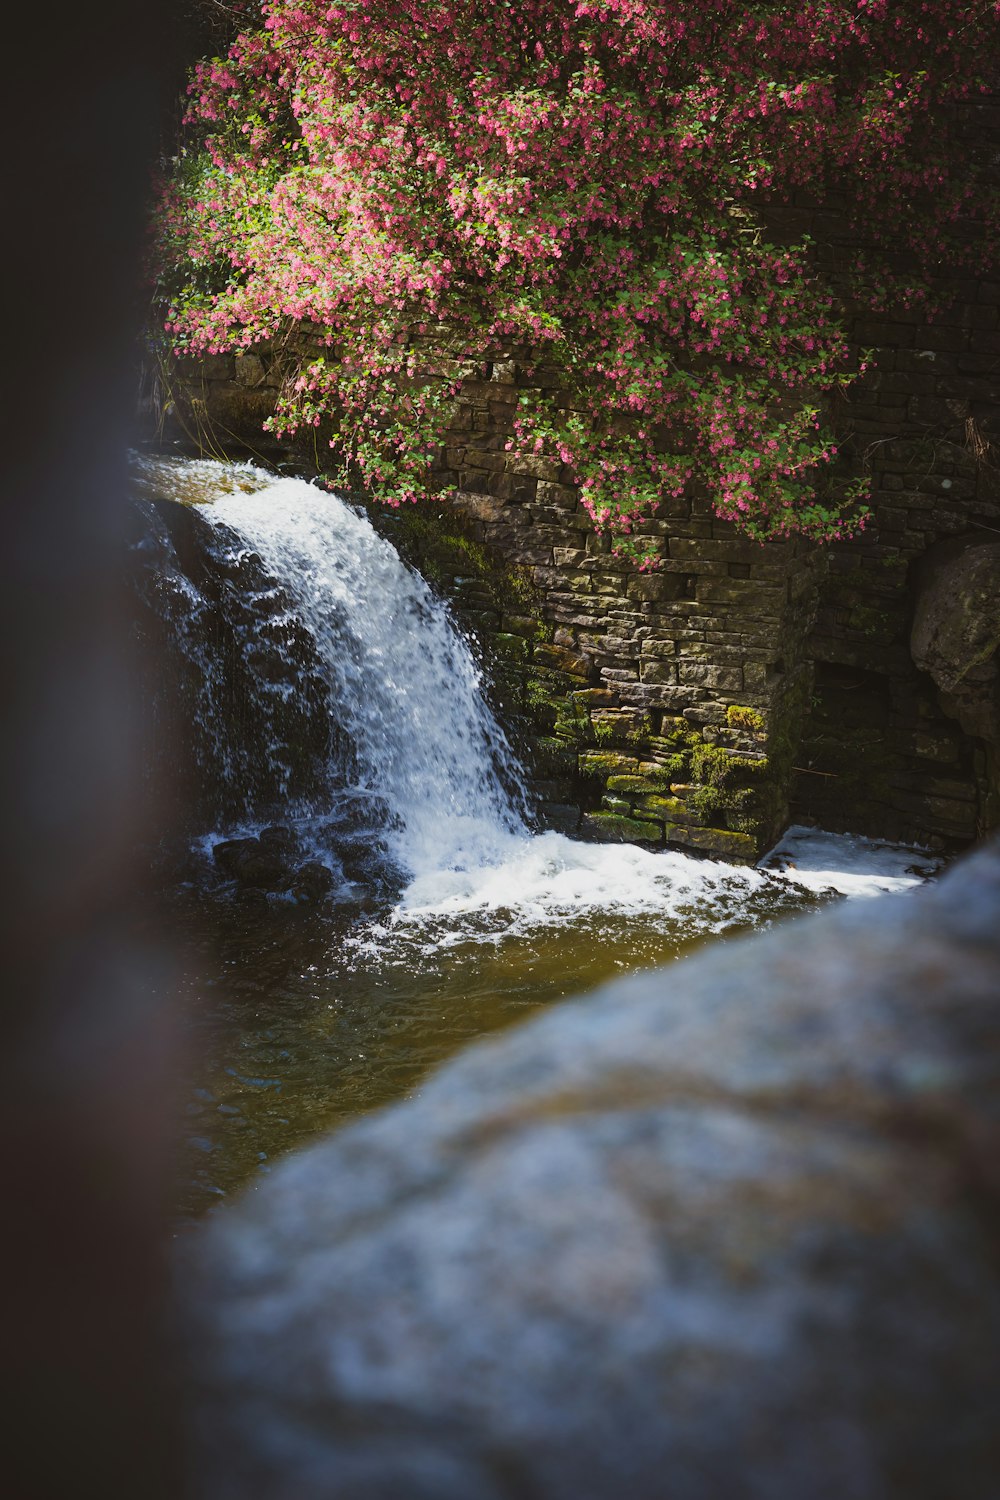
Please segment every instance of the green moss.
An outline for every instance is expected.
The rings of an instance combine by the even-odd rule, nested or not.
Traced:
[[[617,753],[604,751],[605,752],[585,752],[579,755],[578,768],[581,775],[604,782],[612,775],[638,773],[639,762],[637,758]]]
[[[690,756],[682,753],[676,753],[660,759],[658,764],[663,776],[665,784],[671,784],[684,779],[688,773],[689,769]]]
[[[688,804],[677,798],[654,794],[642,796],[636,804],[636,811],[642,811],[665,821],[683,820],[688,812]]]
[[[765,756],[753,757],[730,751],[720,746],[700,742],[691,752],[691,768],[694,779],[707,787],[720,788],[730,786],[739,779],[756,779],[765,776],[769,767],[769,761]]]
[[[524,682],[524,700],[526,708],[534,722],[543,729],[565,733],[567,728],[572,729],[572,723],[568,725],[563,713],[565,706],[565,700],[552,692],[548,684],[543,680],[529,675]]]
[[[756,710],[750,707],[731,705],[727,708],[726,715],[728,726],[735,729],[742,729],[757,734],[763,734],[765,730],[765,723],[761,714]]]
[[[490,637],[490,645],[494,652],[515,661],[522,662],[527,661],[529,652],[528,644],[522,637],[504,632],[493,632]]]
[[[708,786],[701,786],[688,798],[688,804],[702,821],[709,822],[714,814],[721,808],[722,802],[721,794],[717,788]]]
[[[618,842],[661,843],[664,830],[659,823],[632,818],[609,812],[584,813],[581,827],[585,835],[602,842]]]
[[[577,751],[558,738],[541,736],[535,742],[533,749],[533,763],[535,774],[542,778],[571,777],[577,770]]]
[[[758,854],[757,840],[745,833],[711,828],[709,829],[684,829],[682,841],[696,848],[739,862],[753,863],[756,859]]]
[[[536,617],[540,611],[540,599],[529,568],[506,562],[467,531],[469,523],[447,510],[433,510],[419,506],[409,506],[390,512],[370,500],[366,509],[377,528],[389,534],[400,552],[445,594],[452,594],[457,577],[471,577],[484,584],[497,611]]]
[[[612,775],[608,777],[607,786],[609,791],[639,794],[654,793],[669,790],[669,780],[654,773]]]

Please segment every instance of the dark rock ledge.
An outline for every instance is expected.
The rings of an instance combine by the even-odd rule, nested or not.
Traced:
[[[935,888],[829,910],[613,985],[472,1049],[437,1073],[414,1100],[379,1113],[296,1155],[190,1245],[182,1272],[198,1442],[196,1493],[223,1500],[807,1500],[994,1500],[1000,1492],[1000,846],[965,859]]]

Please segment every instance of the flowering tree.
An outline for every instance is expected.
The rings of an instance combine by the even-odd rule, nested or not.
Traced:
[[[864,522],[860,493],[831,498],[819,478],[836,449],[820,423],[823,394],[856,378],[835,295],[804,243],[772,243],[760,207],[789,201],[796,190],[839,191],[868,244],[846,269],[851,296],[911,301],[921,293],[913,273],[961,264],[977,247],[951,243],[978,185],[961,147],[954,106],[985,86],[977,61],[995,56],[1000,4],[931,0],[332,0],[270,0],[260,28],[242,33],[224,58],[200,64],[191,83],[190,136],[161,204],[159,261],[167,327],[178,350],[245,350],[295,324],[315,332],[317,354],[289,378],[272,423],[282,432],[330,418],[344,475],[393,504],[425,494],[465,375],[500,351],[518,350],[528,380],[539,367],[558,372],[558,388],[522,401],[509,444],[568,464],[594,521],[634,548],[633,527],[695,481],[706,488],[717,512],[757,539],[800,533],[829,540]],[[910,281],[891,272],[902,251]]]

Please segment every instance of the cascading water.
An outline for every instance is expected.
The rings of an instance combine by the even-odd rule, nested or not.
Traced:
[[[168,616],[176,647],[200,677],[188,717],[227,832],[246,832],[276,818],[320,849],[335,845],[344,824],[377,823],[395,867],[413,879],[435,871],[476,869],[497,862],[526,836],[524,787],[510,745],[480,693],[480,672],[445,606],[364,518],[340,498],[300,479],[270,476],[248,465],[139,459],[144,489],[185,498],[187,527],[199,526],[197,539],[176,537],[184,506],[168,517],[179,557],[157,577],[159,613]],[[330,728],[324,744],[316,729],[317,708]],[[162,534],[160,513],[152,521]]]
[[[252,494],[222,495],[205,513],[214,524],[237,532],[293,595],[298,618],[311,635],[339,721],[354,750],[356,779],[352,792],[379,798],[389,811],[389,834],[397,861],[414,877],[430,870],[474,868],[497,861],[526,830],[519,808],[525,801],[519,771],[504,734],[481,697],[479,670],[444,606],[371,525],[340,498],[295,478],[280,478]],[[290,809],[292,815],[316,817],[329,810],[313,799]],[[332,764],[328,797],[343,769]]]

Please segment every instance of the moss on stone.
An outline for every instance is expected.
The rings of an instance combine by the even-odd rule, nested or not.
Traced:
[[[503,632],[494,632],[490,638],[490,645],[495,652],[513,660],[522,662],[527,661],[529,653],[528,643],[520,636]]]
[[[638,799],[636,805],[636,811],[642,811],[665,821],[684,821],[688,816],[688,805],[679,799],[655,794],[645,794]]]
[[[533,761],[535,773],[540,777],[546,778],[571,777],[577,769],[577,753],[574,747],[566,744],[563,740],[552,737],[540,736],[535,741],[533,749]]]
[[[602,842],[631,842],[657,844],[662,841],[663,829],[659,823],[637,819],[610,812],[584,813],[582,820],[582,830],[586,836]]]
[[[692,828],[683,830],[683,841],[696,848],[741,863],[754,863],[758,855],[757,841],[752,837],[744,833],[710,828]]]
[[[425,577],[450,596],[457,578],[471,577],[485,585],[492,603],[500,612],[533,619],[534,629],[538,629],[541,601],[529,569],[523,565],[506,562],[465,529],[470,525],[452,512],[417,506],[402,507],[389,513],[370,500],[365,507],[376,528],[388,532],[401,553],[417,566]]]
[[[762,778],[767,772],[770,764],[766,756],[751,756],[738,753],[717,745],[699,742],[691,752],[691,769],[695,780],[709,787],[720,788],[733,785],[737,780]]]
[[[765,732],[765,721],[759,711],[747,706],[729,705],[726,711],[727,724],[731,728],[744,730],[759,735]]]
[[[637,758],[613,752],[600,751],[580,753],[578,764],[579,773],[585,777],[606,781],[608,777],[614,775],[638,773],[639,762]]]
[[[669,778],[665,776],[661,777],[641,770],[639,774],[619,774],[608,776],[607,785],[609,791],[623,793],[631,793],[639,795],[654,793],[669,790],[670,786]]]

